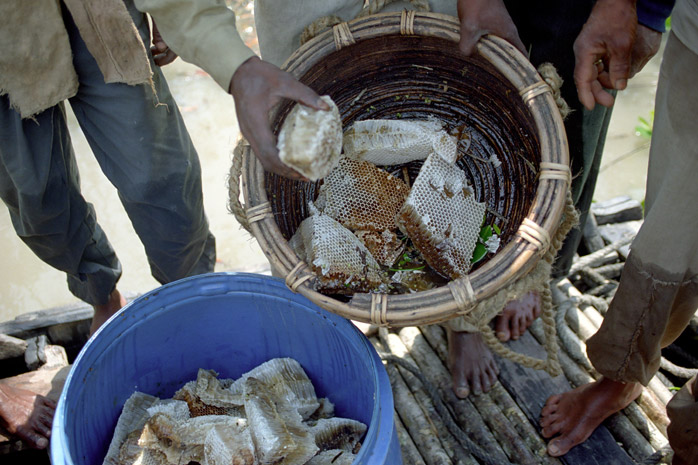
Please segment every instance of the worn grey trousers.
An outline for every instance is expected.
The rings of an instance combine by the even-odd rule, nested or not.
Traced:
[[[145,249],[153,276],[162,283],[213,270],[215,262],[215,241],[204,213],[199,160],[172,95],[159,68],[152,63],[154,90],[145,85],[107,84],[68,13],[64,10],[64,19],[69,35],[80,86],[77,95],[70,99],[70,104],[103,172],[118,191],[119,197]],[[63,103],[47,109],[32,119],[23,120],[10,106],[6,95],[0,98],[0,196],[8,208],[16,233],[43,261],[67,274],[69,289],[79,298],[92,305],[105,304],[121,274],[121,266],[112,247],[97,221],[94,208],[83,198]],[[148,49],[149,29],[145,16],[130,8],[135,23]]]
[[[658,370],[661,357],[661,349],[672,343],[686,327],[698,307],[698,190],[698,132],[695,127],[698,116],[698,94],[695,90],[695,77],[698,72],[698,56],[687,47],[671,32],[665,49],[657,90],[645,203],[646,213],[644,222],[632,245],[631,253],[623,270],[620,285],[599,330],[587,343],[588,354],[595,368],[606,377],[623,382],[638,382],[646,385]],[[670,402],[668,410],[671,421],[670,442],[676,453],[688,463],[698,463],[698,400],[687,385],[687,391]]]

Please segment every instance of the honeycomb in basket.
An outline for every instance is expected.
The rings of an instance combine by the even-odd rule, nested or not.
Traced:
[[[354,232],[357,237],[366,247],[371,253],[377,262],[382,265],[388,267],[392,266],[401,255],[405,247],[405,242],[401,240],[394,231],[386,230],[381,232],[368,230],[369,231],[361,230]]]
[[[383,284],[384,278],[379,265],[370,252],[351,231],[327,215],[317,211],[302,222],[289,242],[296,254],[310,266],[317,276],[317,289],[331,293],[346,294],[375,290]]]
[[[417,160],[424,160],[430,153],[435,152],[445,160],[451,162],[455,162],[457,154],[457,139],[444,131],[440,122],[434,119],[420,120],[395,120],[382,119],[357,121],[343,134],[343,147],[345,156],[355,159],[368,161],[380,166],[384,166],[402,164]]]
[[[316,110],[301,104],[296,104],[286,117],[279,133],[277,145],[280,160],[313,181],[326,176],[337,163],[340,157],[342,145],[342,126],[338,108],[329,96],[321,96],[322,100],[326,102],[330,107],[329,111]]]
[[[472,255],[477,242],[486,207],[484,203],[477,202],[464,172],[455,165],[447,162],[435,154],[431,154],[423,164],[406,201],[398,215],[398,226],[408,236],[430,266],[439,273],[448,278],[455,279],[465,275],[469,271]]]
[[[404,203],[410,190],[405,182],[369,162],[353,160],[348,158],[342,158],[337,166],[324,180],[314,204],[317,208],[351,230],[371,230],[375,231],[396,230],[395,216]]]

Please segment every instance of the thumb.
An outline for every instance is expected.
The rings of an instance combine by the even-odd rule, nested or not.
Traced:
[[[618,90],[622,90],[626,88],[630,73],[631,59],[630,49],[612,49],[610,55],[608,67],[609,79],[614,88]]]

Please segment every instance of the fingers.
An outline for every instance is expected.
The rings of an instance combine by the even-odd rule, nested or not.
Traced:
[[[476,44],[485,33],[486,32],[482,30],[478,30],[474,31],[461,27],[461,34],[459,43],[459,47],[462,53],[466,56],[472,55],[475,51]]]
[[[616,90],[624,90],[627,86],[627,81],[629,77],[630,69],[630,64],[631,44],[627,43],[615,44],[610,48],[609,71],[609,78],[613,86]]]
[[[578,40],[574,46],[574,51],[576,59],[573,78],[577,89],[578,97],[583,106],[589,110],[593,110],[596,103],[592,89],[592,83],[597,82],[598,74],[597,64],[601,58],[595,51],[586,51],[584,43]]]
[[[152,46],[151,51],[155,64],[161,67],[171,63],[177,59],[178,55],[168,48],[163,51],[159,50]]]

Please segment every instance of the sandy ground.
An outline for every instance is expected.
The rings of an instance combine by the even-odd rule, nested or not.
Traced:
[[[180,59],[163,69],[201,159],[203,174],[205,208],[213,232],[217,239],[218,262],[216,269],[258,272],[267,272],[268,264],[256,241],[241,228],[227,209],[227,180],[232,150],[239,133],[232,97],[222,91],[208,75]],[[628,195],[639,200],[643,199],[649,141],[634,134],[639,117],[649,117],[653,104],[660,59],[656,56],[618,98],[610,128],[595,199],[603,200],[622,195]],[[6,208],[0,214],[0,321],[11,319],[24,313],[76,302],[76,298],[67,290],[65,275],[40,261],[15,235]],[[95,206],[98,219],[118,254],[124,271],[118,288],[131,293],[144,293],[159,285],[151,276],[143,249],[119,201],[115,190],[101,172],[71,112],[69,122],[85,198]],[[239,24],[244,37],[254,49],[255,44],[250,1],[238,0],[235,5],[240,15]]]

